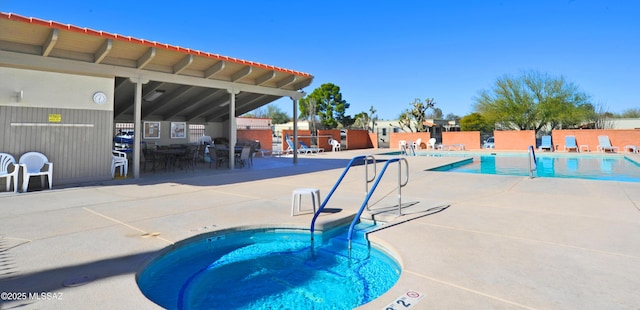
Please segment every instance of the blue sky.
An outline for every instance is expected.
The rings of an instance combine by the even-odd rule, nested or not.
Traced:
[[[226,1],[202,0],[178,2],[123,1],[48,1],[0,0],[0,11],[49,20],[181,46],[310,73],[315,76],[313,84],[303,90],[309,93],[322,84],[330,82],[340,86],[344,99],[351,104],[346,114],[354,115],[374,107],[381,119],[395,119],[416,98],[433,98],[444,114],[452,113],[461,116],[472,112],[474,99],[481,90],[492,88],[497,78],[533,70],[564,77],[591,96],[593,102],[616,114],[640,105],[640,1],[539,0],[535,1],[473,1],[451,0],[429,1],[288,1]],[[275,103],[291,116],[292,106],[290,99],[281,99]]]

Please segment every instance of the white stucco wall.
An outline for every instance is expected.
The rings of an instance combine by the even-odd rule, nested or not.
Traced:
[[[113,111],[114,85],[113,78],[94,77],[20,69],[4,67],[0,67],[0,105],[27,107],[48,108],[54,107],[59,108],[100,110]],[[104,92],[107,96],[107,101],[103,104],[97,104],[93,102],[93,94],[99,91]],[[22,90],[22,99],[18,98]]]

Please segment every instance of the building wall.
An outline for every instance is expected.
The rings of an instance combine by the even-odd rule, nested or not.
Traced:
[[[495,150],[527,150],[529,146],[533,145],[535,148],[536,142],[535,135],[535,131],[531,130],[513,130],[509,131],[494,131],[495,143]]]
[[[53,164],[53,185],[108,179],[111,177],[110,173],[113,125],[113,104],[114,82],[112,78],[103,78],[8,68],[2,67],[0,71],[0,151],[12,154],[18,160],[21,155],[29,151],[36,151],[44,154]],[[92,97],[96,91],[103,91],[107,96],[107,102],[103,104],[94,103]],[[21,89],[23,95],[20,100],[15,94]],[[29,185],[37,185],[35,177]]]
[[[464,145],[466,150],[472,150],[481,148],[480,137],[480,131],[466,131],[464,132],[443,132],[442,137],[443,141],[442,144],[447,145],[460,144]]]
[[[249,141],[259,141],[261,145],[261,149],[266,150],[272,150],[272,144],[273,140],[272,131],[269,127],[269,129],[237,129],[237,138],[238,142]]]

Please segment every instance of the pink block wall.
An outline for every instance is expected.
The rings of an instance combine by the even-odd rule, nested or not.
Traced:
[[[603,135],[607,135],[609,138],[612,146],[619,147],[620,152],[625,152],[624,146],[631,145],[640,146],[640,129],[607,129],[603,130],[591,129],[577,129],[575,130],[553,130],[552,135],[552,141],[554,145],[558,145],[558,150],[563,151],[565,144],[565,136],[572,135],[576,137],[576,142],[578,146],[587,145],[592,152],[596,151],[599,143],[598,136]]]
[[[494,131],[495,143],[495,150],[527,150],[530,145],[536,146],[535,130],[515,130],[511,131]]]
[[[466,150],[480,149],[481,145],[480,138],[480,131],[463,131],[461,132],[442,132],[442,144],[446,145],[459,144],[463,144]]]
[[[399,140],[404,140],[408,142],[411,141],[415,141],[419,138],[421,138],[421,148],[425,149],[429,139],[431,138],[430,132],[400,132],[398,133],[390,133],[389,138],[389,148],[393,149],[397,149],[399,145]]]

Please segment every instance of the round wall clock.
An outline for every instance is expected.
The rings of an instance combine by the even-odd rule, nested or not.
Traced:
[[[107,96],[104,92],[100,92],[100,91],[93,94],[93,101],[97,104],[104,104],[107,100]]]

